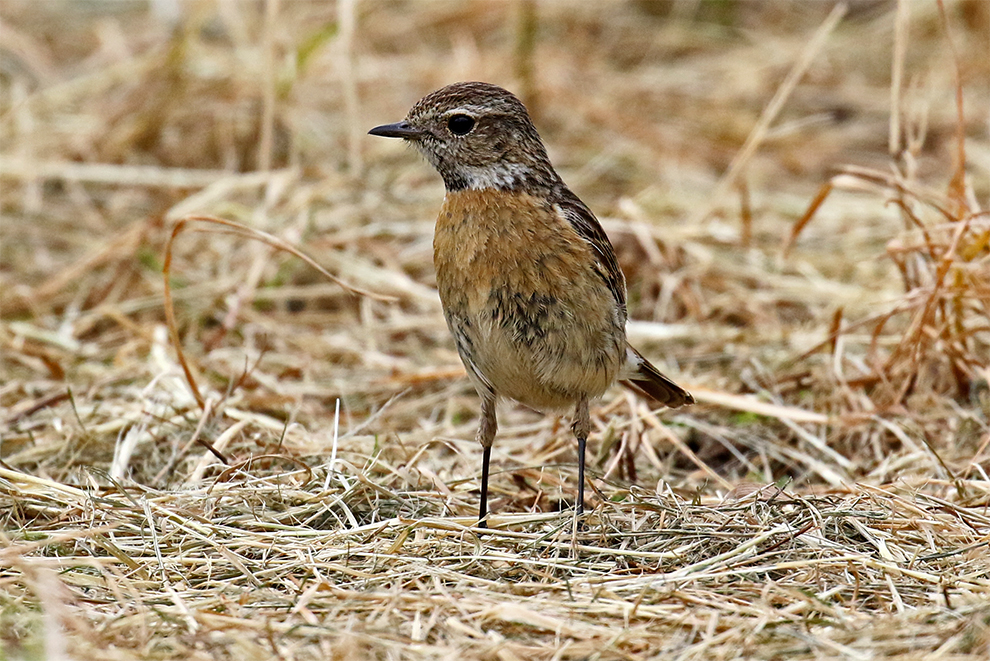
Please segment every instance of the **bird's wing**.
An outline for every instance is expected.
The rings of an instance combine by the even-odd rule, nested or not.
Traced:
[[[572,192],[566,186],[560,185],[555,191],[554,200],[564,217],[582,239],[588,242],[596,258],[596,271],[614,296],[622,325],[626,323],[627,318],[625,281],[612,245],[598,220],[586,205]]]

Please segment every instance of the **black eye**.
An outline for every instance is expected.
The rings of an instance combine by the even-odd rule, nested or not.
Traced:
[[[448,121],[448,127],[451,132],[456,135],[461,136],[465,135],[471,131],[475,125],[475,120],[469,116],[462,114],[457,114],[450,117]]]

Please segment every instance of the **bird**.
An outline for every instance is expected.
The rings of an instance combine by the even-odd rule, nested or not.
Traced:
[[[663,374],[626,340],[627,313],[625,281],[612,245],[595,215],[565,184],[552,165],[543,142],[524,104],[508,90],[486,82],[458,82],[434,91],[414,104],[404,120],[371,128],[370,135],[402,139],[414,146],[441,175],[446,193],[436,222],[433,245],[437,288],[446,320],[461,361],[481,400],[480,422],[476,437],[483,449],[478,527],[487,527],[489,464],[497,431],[496,402],[505,397],[541,412],[573,411],[571,429],[578,442],[578,493],[575,510],[577,518],[584,513],[585,451],[591,428],[589,404],[617,382],[671,409],[694,403],[694,396]]]

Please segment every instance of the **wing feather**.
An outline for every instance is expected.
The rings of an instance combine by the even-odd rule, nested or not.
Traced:
[[[597,261],[596,272],[602,279],[615,299],[621,325],[625,326],[627,315],[625,281],[612,245],[601,225],[590,209],[572,192],[565,185],[561,184],[554,190],[553,201],[565,218],[579,235],[583,239],[591,246]]]

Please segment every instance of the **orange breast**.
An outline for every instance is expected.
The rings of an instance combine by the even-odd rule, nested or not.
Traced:
[[[589,244],[555,210],[529,194],[487,190],[467,190],[448,193],[438,219],[433,245],[439,295],[462,358],[479,385],[538,409],[567,408],[581,398],[600,396],[616,378],[626,341],[613,296],[595,269],[595,256]]]

